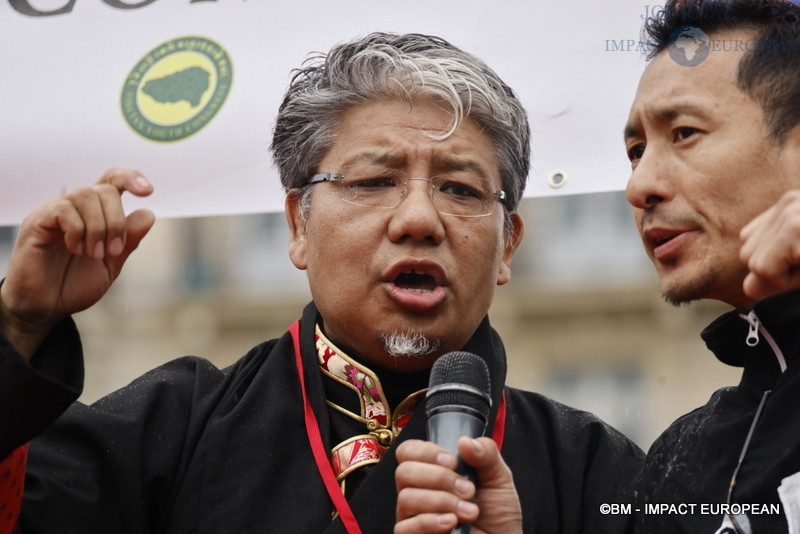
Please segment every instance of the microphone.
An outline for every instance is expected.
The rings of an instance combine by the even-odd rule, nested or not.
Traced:
[[[474,469],[465,463],[458,453],[457,442],[461,436],[476,438],[482,436],[485,431],[491,405],[491,384],[487,365],[481,358],[474,354],[466,352],[450,352],[440,357],[432,366],[426,398],[427,431],[429,440],[443,447],[456,456],[458,463],[456,472],[475,483]],[[459,524],[450,534],[467,534],[470,528],[470,524]]]

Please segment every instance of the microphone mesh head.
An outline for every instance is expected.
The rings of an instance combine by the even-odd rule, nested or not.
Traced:
[[[465,406],[487,420],[490,411],[491,385],[488,368],[483,359],[473,353],[457,351],[448,353],[440,357],[432,366],[429,382],[429,391],[426,404],[426,412],[429,417],[445,406]],[[436,387],[446,384],[458,384],[468,386],[464,389],[442,389],[434,391]],[[468,388],[478,390],[475,392],[469,391]]]

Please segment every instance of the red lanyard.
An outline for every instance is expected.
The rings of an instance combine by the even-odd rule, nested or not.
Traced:
[[[296,365],[298,373],[304,405],[305,424],[308,437],[318,470],[322,477],[323,482],[348,534],[361,534],[361,530],[353,513],[346,499],[337,482],[321,437],[319,425],[310,403],[305,384],[304,369],[300,346],[299,319],[289,329],[293,339]],[[506,405],[504,391],[503,393],[495,424],[492,438],[501,450],[504,438]]]

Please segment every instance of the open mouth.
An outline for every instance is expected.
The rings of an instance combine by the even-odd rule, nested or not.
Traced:
[[[394,281],[394,284],[401,289],[418,293],[429,293],[434,290],[437,286],[435,279],[432,275],[417,271],[414,269],[410,269],[399,274]]]
[[[643,236],[647,246],[654,250],[664,245],[686,232],[679,229],[655,228],[646,230]]]
[[[673,235],[660,238],[656,240],[655,239],[654,246],[656,247],[660,246],[670,241],[675,238],[678,234],[674,235]]]
[[[651,227],[644,231],[643,236],[646,247],[653,258],[659,261],[673,260],[679,255],[686,252],[690,243],[691,235],[696,233],[699,229],[690,226],[672,228],[664,227]]]

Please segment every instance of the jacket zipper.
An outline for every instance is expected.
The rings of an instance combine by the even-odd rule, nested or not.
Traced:
[[[753,310],[746,314],[739,314],[749,325],[749,330],[746,339],[747,346],[752,347],[756,346],[760,340],[759,333],[765,339],[770,346],[777,360],[782,373],[785,372],[787,367],[785,358],[780,348],[773,338],[761,323]]]

